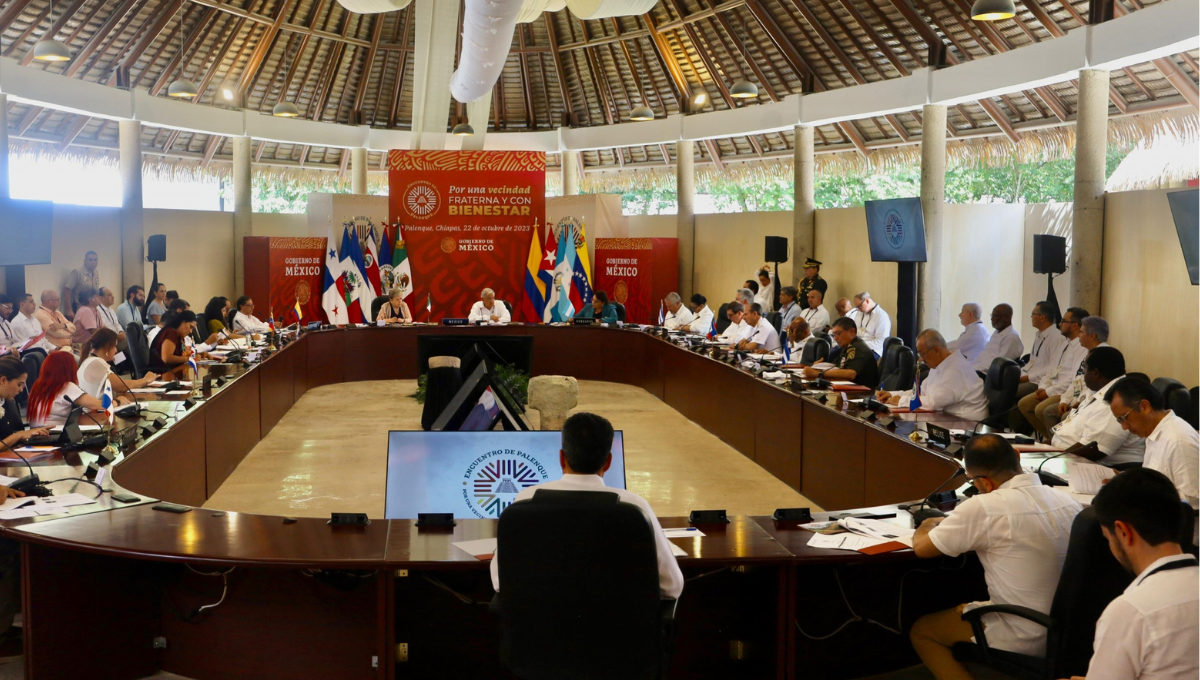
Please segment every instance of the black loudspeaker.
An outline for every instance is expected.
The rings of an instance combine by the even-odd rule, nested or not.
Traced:
[[[782,263],[788,261],[788,240],[786,237],[768,236],[765,239],[765,253],[764,262]]]
[[[165,235],[160,234],[149,236],[147,242],[147,260],[153,262],[162,262],[166,260],[166,239]]]
[[[1066,265],[1065,238],[1051,235],[1034,235],[1034,273],[1041,274],[1060,274],[1066,272]]]

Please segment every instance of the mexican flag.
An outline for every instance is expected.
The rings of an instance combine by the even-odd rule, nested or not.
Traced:
[[[414,303],[412,297],[414,290],[410,264],[407,257],[406,248],[401,225],[397,223],[395,240],[392,246],[392,274],[394,285],[403,291],[403,299],[410,309],[413,309]]]

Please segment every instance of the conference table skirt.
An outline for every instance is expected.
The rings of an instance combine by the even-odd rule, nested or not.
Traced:
[[[451,530],[419,530],[408,520],[375,520],[366,527],[329,527],[323,519],[305,518],[285,525],[280,517],[200,509],[182,515],[154,511],[148,503],[122,507],[107,499],[62,518],[2,521],[0,534],[21,542],[27,678],[140,678],[164,669],[191,678],[356,678],[502,676],[496,656],[498,625],[485,606],[491,594],[485,564],[452,547],[450,542],[495,535],[495,521],[467,519]],[[636,330],[511,325],[479,328],[368,328],[309,332],[213,391],[195,408],[177,407],[175,420],[113,465],[114,486],[147,497],[198,507],[211,497],[253,447],[309,389],[345,381],[417,378],[417,337],[423,334],[533,335],[533,375],[559,374],[640,386],[827,509],[885,505],[920,498],[948,477],[957,462],[907,439],[911,421],[891,432],[730,366]],[[734,517],[729,525],[707,526],[702,541],[676,541],[689,555],[679,560],[689,581],[679,607],[680,636],[670,677],[793,677],[798,674],[797,598],[810,591],[809,574],[821,581],[820,592],[832,597],[829,569],[883,570],[888,580],[913,566],[910,552],[881,557],[803,548],[808,532],[764,518]],[[897,639],[893,656],[896,664],[913,661]],[[79,474],[83,469],[68,459],[56,475]],[[686,518],[662,518],[663,526],[686,526]],[[749,404],[756,415],[750,424],[739,416]],[[852,668],[827,677],[855,677]]]

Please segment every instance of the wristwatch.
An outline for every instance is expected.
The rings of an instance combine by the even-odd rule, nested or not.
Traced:
[[[824,380],[825,370],[821,370],[818,374],[818,379],[820,380]]]

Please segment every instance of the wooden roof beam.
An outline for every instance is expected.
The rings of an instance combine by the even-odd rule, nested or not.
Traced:
[[[532,91],[532,82],[529,69],[528,56],[522,51],[518,58],[519,62],[522,88],[522,98],[526,116],[526,123],[527,129],[532,130],[536,128],[536,112],[533,104]],[[526,46],[526,25],[518,24],[516,28],[519,44],[522,49]]]
[[[681,111],[686,111],[690,105],[692,95],[690,86],[663,33],[658,30],[652,14],[648,13],[641,17],[648,27],[649,35],[657,56],[663,68],[668,74],[675,88],[674,94]]]
[[[280,25],[279,30],[295,32],[336,42],[369,48],[371,42],[327,31],[288,22],[284,22]],[[191,2],[238,16],[253,22],[270,26],[274,24],[274,18],[263,15],[217,0],[188,0]]]
[[[854,121],[847,121],[843,122],[835,123],[835,127],[850,141],[860,154],[866,157],[870,155],[872,150],[867,145],[865,140],[858,129]]]
[[[1153,63],[1179,93],[1190,105],[1194,109],[1200,109],[1200,93],[1196,84],[1178,65],[1172,56],[1153,60]]]
[[[988,98],[979,99],[979,104],[989,116],[1004,133],[1013,143],[1019,142],[1020,136],[1013,127],[1011,122],[1008,117],[992,99]]]
[[[849,56],[807,6],[804,2],[797,2],[797,0],[788,0],[792,5],[797,8],[806,21],[816,33],[855,82],[861,85],[867,82]]]
[[[711,139],[704,139],[704,145],[712,161],[719,171],[724,171],[724,164],[721,159],[720,152],[715,140]]]
[[[121,62],[121,67],[127,69],[132,68],[179,10],[185,0],[168,0],[164,5],[156,9],[156,17],[154,21],[149,27],[139,31],[139,38]],[[116,80],[116,68],[109,77],[108,83],[112,85]]]
[[[166,87],[175,71],[179,66],[187,52],[198,42],[202,44],[217,22],[218,13],[210,8],[200,18],[194,26],[192,30],[185,38],[181,49],[174,53],[155,81],[149,89],[151,95],[156,96]]]
[[[362,67],[362,74],[358,83],[351,108],[352,122],[361,109],[366,86],[370,78],[373,63],[377,54],[377,47],[382,33],[383,21],[383,14],[376,14],[371,28],[371,45],[368,49]],[[382,71],[380,77],[382,78]]]
[[[266,57],[275,45],[275,41],[281,26],[286,18],[295,0],[283,0],[277,8],[276,15],[272,23],[267,25],[263,32],[259,37],[254,51],[240,77],[237,84],[238,92],[245,93],[250,82],[256,75]]]
[[[568,120],[568,125],[574,125],[578,124],[577,118],[568,87],[551,13],[545,11],[543,18],[546,27],[557,78],[560,94]]]
[[[944,45],[944,42],[907,0],[890,0],[891,3],[920,35],[927,46]],[[946,60],[951,64],[955,64],[960,61],[951,51],[945,50]],[[926,60],[927,65],[936,66],[930,63]]]
[[[759,0],[746,0],[746,5],[787,61],[796,75],[803,81],[811,80],[815,87],[825,88],[817,78],[815,72],[785,34],[774,19],[761,4]]]
[[[748,65],[773,102],[777,102],[781,99],[769,80],[758,64],[758,60],[754,59],[742,41],[733,30],[733,26],[723,14],[717,13],[713,18],[724,32],[729,35],[731,41],[743,58],[743,62]],[[728,50],[722,33],[719,29],[716,33],[723,46]],[[713,4],[716,0],[708,0],[709,4]]]

